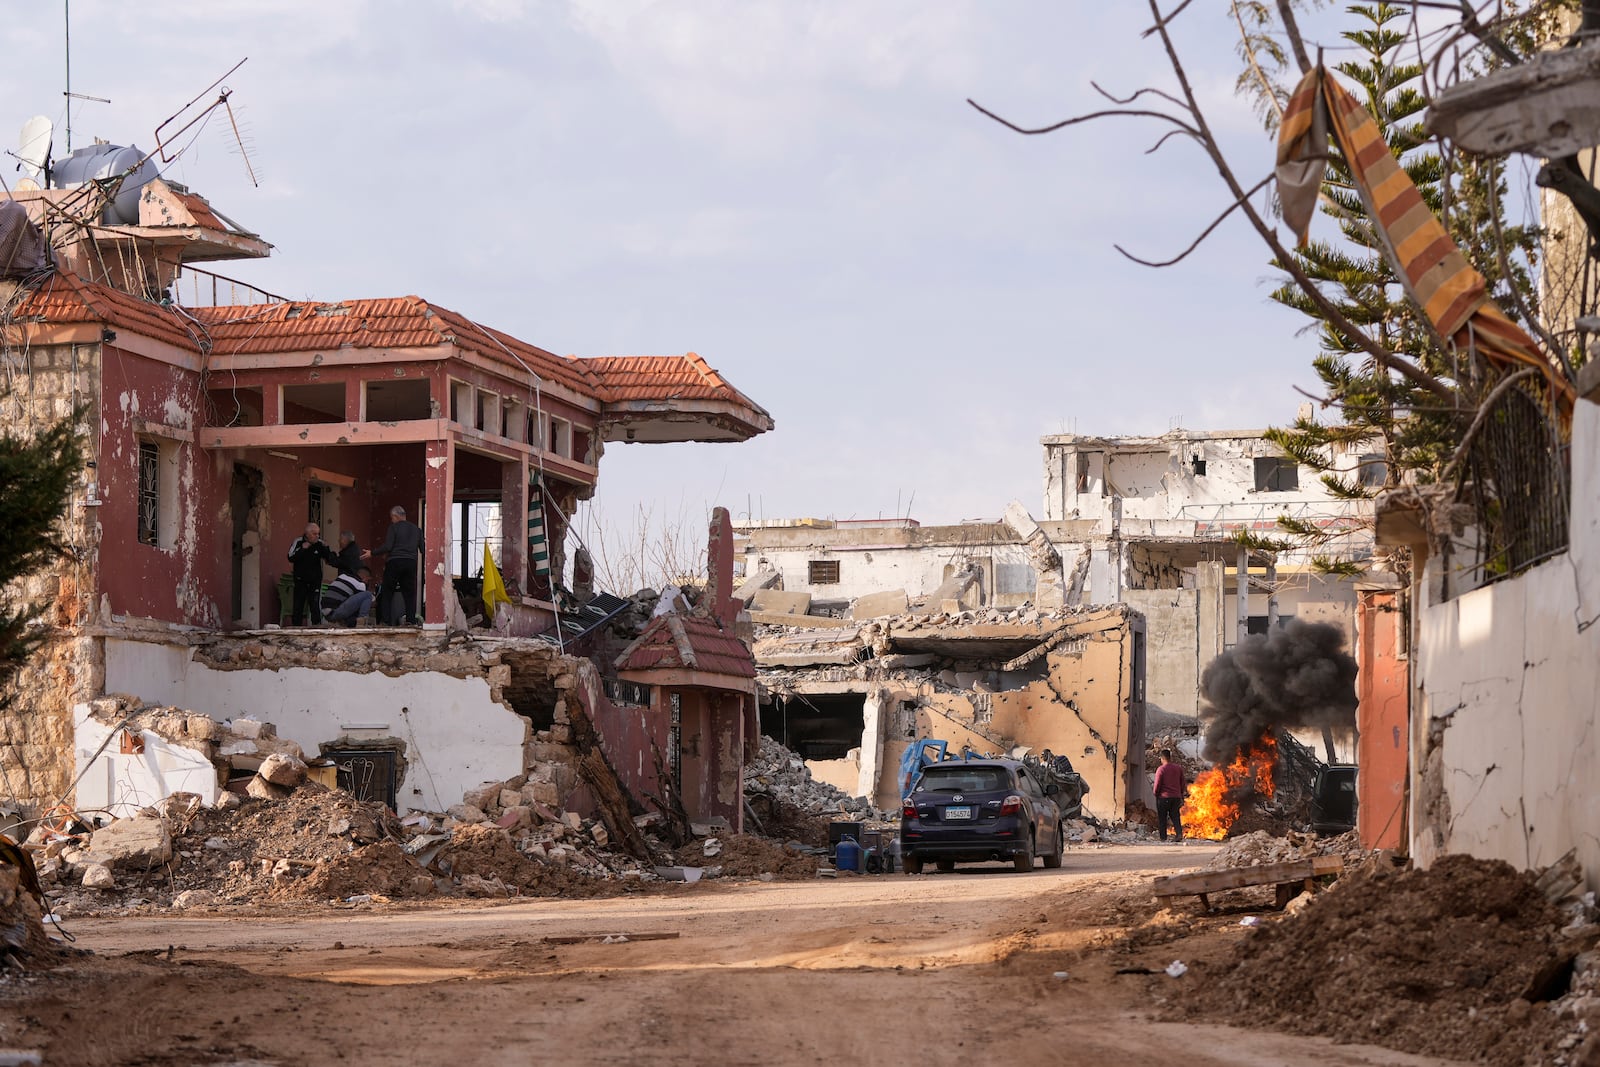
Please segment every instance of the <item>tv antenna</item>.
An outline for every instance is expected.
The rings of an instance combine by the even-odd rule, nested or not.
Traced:
[[[68,98],[65,117],[65,129],[66,151],[69,155],[72,151],[71,136],[71,100],[80,100],[110,104],[111,99],[79,93],[74,93],[71,88],[70,31],[70,0],[64,0],[65,87],[64,97]]]
[[[232,90],[221,84],[248,61],[245,57],[155,128],[156,152],[163,163],[172,163],[184,149],[169,153],[172,143],[188,131],[204,121],[219,108],[225,110],[240,154],[244,162],[252,184],[259,187],[259,182],[250,159],[249,153],[230,102]],[[220,86],[220,91],[216,98],[195,110],[204,98]],[[186,119],[182,125],[169,133],[163,133],[173,124]]]

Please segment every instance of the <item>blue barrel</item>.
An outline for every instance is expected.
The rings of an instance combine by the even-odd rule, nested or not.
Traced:
[[[859,873],[861,869],[862,853],[862,848],[852,836],[845,836],[838,843],[835,850],[835,861],[837,869],[844,871],[854,871]]]

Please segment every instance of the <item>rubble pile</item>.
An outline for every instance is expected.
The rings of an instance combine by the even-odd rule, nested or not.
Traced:
[[[685,867],[700,867],[706,877],[758,878],[765,880],[796,880],[815,879],[820,868],[828,865],[827,856],[797,840],[782,844],[758,836],[746,835],[720,835],[688,843],[676,852],[674,862]]]
[[[52,951],[42,923],[42,911],[29,888],[22,868],[0,859],[0,966],[10,960],[30,961]]]
[[[1326,1036],[1341,1042],[1372,1042],[1419,1054],[1508,1065],[1600,1063],[1600,937],[1592,895],[1559,906],[1546,897],[1537,874],[1517,871],[1503,862],[1450,854],[1426,870],[1397,870],[1391,863],[1370,863],[1316,896],[1298,913],[1255,928],[1221,965],[1197,964],[1200,973],[1178,1008],[1190,1018]]]
[[[771,835],[767,817],[760,814],[763,808],[771,810],[775,823],[783,823],[786,815],[816,816],[845,814],[855,817],[882,817],[865,797],[852,797],[832,785],[814,779],[803,758],[772,738],[762,735],[757,757],[747,762],[745,769],[744,792]]]
[[[1257,830],[1229,840],[1208,862],[1205,869],[1216,870],[1265,864],[1329,855],[1341,855],[1347,867],[1364,859],[1367,855],[1354,831],[1330,837],[1292,831],[1280,837],[1263,830]]]

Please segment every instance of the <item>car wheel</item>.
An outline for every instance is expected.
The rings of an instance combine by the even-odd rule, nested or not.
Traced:
[[[1032,870],[1034,857],[1032,833],[1023,849],[1013,855],[1014,869],[1019,872],[1027,872]]]
[[[909,855],[902,858],[902,862],[905,873],[909,875],[918,875],[922,873],[923,865],[922,858]]]
[[[938,859],[936,862],[937,868],[940,872],[947,873],[952,872],[955,868],[955,861],[951,859]]]
[[[1055,836],[1055,847],[1053,853],[1047,854],[1043,857],[1044,866],[1048,869],[1057,869],[1062,866],[1064,853],[1064,829],[1058,824]]]

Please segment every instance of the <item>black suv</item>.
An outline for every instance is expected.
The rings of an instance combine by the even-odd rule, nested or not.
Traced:
[[[1032,870],[1035,855],[1042,854],[1046,868],[1060,868],[1065,848],[1060,811],[1050,798],[1057,786],[1044,784],[1023,762],[1007,759],[956,759],[925,766],[903,805],[900,836],[903,867],[908,874],[920,874],[926,861],[934,861],[940,871],[951,871],[957,862],[1012,861],[1017,871]]]

